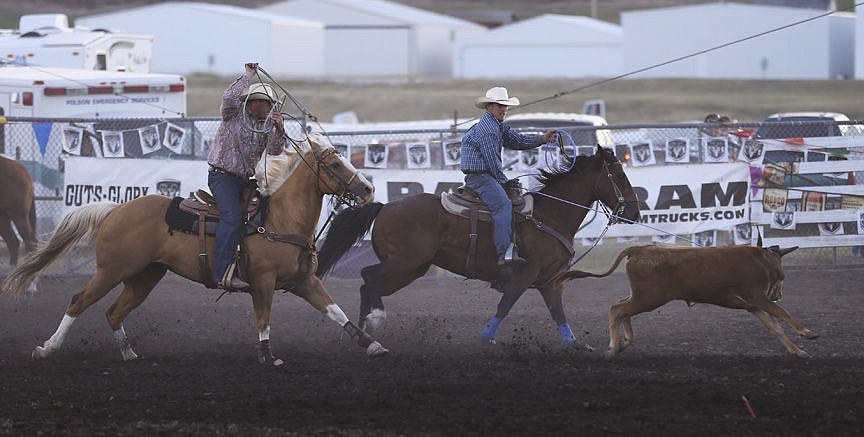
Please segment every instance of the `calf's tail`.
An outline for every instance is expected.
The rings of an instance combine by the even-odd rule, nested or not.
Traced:
[[[609,276],[616,269],[623,259],[631,254],[636,248],[633,246],[622,251],[618,256],[610,268],[606,272],[599,274],[592,273],[579,270],[568,270],[558,275],[555,279],[555,285],[560,286],[571,280],[588,277],[593,277],[600,278]]]

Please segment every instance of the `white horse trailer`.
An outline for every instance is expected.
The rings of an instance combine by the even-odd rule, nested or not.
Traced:
[[[60,14],[36,14],[21,16],[18,30],[0,30],[0,62],[10,65],[25,66],[72,68],[95,70],[140,72],[149,73],[154,37],[149,35],[121,34],[102,29],[93,29],[82,27],[69,28],[67,16]]]

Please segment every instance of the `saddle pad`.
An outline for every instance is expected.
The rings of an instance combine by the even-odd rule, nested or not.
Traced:
[[[492,221],[491,214],[487,206],[481,202],[475,202],[467,200],[465,198],[453,193],[443,192],[441,195],[441,203],[443,208],[449,213],[466,218],[470,218],[470,212],[471,208],[478,208],[478,217],[480,221]],[[533,213],[533,197],[530,193],[522,194],[523,203],[522,208],[513,211],[518,217],[529,216]]]
[[[184,211],[180,210],[179,206],[183,199],[182,197],[173,197],[165,215],[165,220],[171,230],[178,230],[182,232],[197,234],[199,230],[198,216]],[[215,235],[216,226],[218,221],[208,218],[205,223],[205,233],[208,235]]]

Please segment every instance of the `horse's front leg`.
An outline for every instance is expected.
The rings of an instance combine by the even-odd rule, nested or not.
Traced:
[[[369,333],[381,332],[385,328],[387,316],[383,306],[383,301],[380,294],[379,273],[381,264],[376,264],[365,267],[361,271],[361,276],[363,280],[360,291],[360,316],[359,318],[360,328]]]
[[[258,353],[258,360],[259,364],[270,364],[274,366],[280,366],[284,364],[284,360],[274,357],[270,343],[270,318],[274,293],[274,286],[262,287],[256,283],[253,286],[251,292],[256,321],[256,326],[259,338]]]
[[[315,308],[337,323],[356,341],[359,346],[365,348],[366,352],[369,357],[374,357],[386,355],[389,351],[376,341],[364,331],[350,321],[342,310],[333,300],[322,284],[319,278],[315,276],[311,276],[298,283],[292,290],[293,293],[303,298]]]
[[[536,267],[524,266],[514,268],[509,280],[505,282],[502,290],[503,294],[499,301],[495,315],[489,321],[481,334],[481,341],[483,345],[492,345],[496,344],[495,337],[500,324],[510,311],[515,303],[522,295],[530,284],[537,273]]]
[[[577,338],[573,333],[567,321],[563,308],[562,296],[563,290],[563,284],[558,285],[548,285],[539,289],[541,294],[553,320],[554,320],[558,327],[559,334],[563,342],[565,348],[576,351],[585,351],[590,352],[594,350],[590,345]]]

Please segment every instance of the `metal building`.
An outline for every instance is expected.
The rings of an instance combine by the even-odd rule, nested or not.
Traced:
[[[384,0],[290,0],[264,7],[258,10],[325,22],[325,62],[327,75],[334,77],[345,76],[414,76],[447,77],[451,75],[451,51],[453,40],[485,32],[485,27],[464,20]]]
[[[622,55],[623,34],[620,26],[587,17],[552,14],[546,14],[534,18],[502,26],[475,37],[458,40],[454,45],[453,58],[453,76],[464,78],[605,77],[621,74],[622,69]]]
[[[688,6],[629,11],[621,13],[624,38],[623,58],[625,72],[656,66],[633,77],[669,77],[723,79],[835,79],[852,77],[854,70],[854,14],[840,13],[804,22],[825,13],[825,10],[732,3],[711,3]],[[690,55],[740,40],[744,41],[694,56]],[[688,57],[665,65],[658,65],[682,57]],[[766,32],[788,26],[775,32]]]

